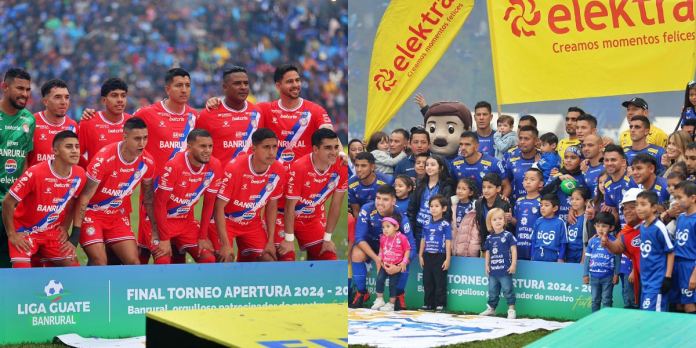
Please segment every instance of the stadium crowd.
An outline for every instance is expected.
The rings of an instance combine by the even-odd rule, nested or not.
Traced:
[[[0,20],[3,24],[5,39],[0,44],[0,72],[15,66],[22,66],[32,73],[33,81],[45,81],[56,78],[66,81],[70,87],[72,101],[68,115],[78,121],[83,109],[98,105],[101,83],[112,76],[120,76],[137,92],[130,105],[135,110],[162,98],[162,78],[171,66],[182,66],[190,72],[192,84],[191,105],[200,109],[208,97],[217,92],[220,84],[217,72],[226,65],[235,64],[246,67],[250,76],[252,96],[259,101],[272,100],[275,92],[273,72],[282,62],[295,61],[300,62],[306,97],[323,105],[332,116],[338,133],[345,142],[347,130],[347,1],[332,2],[316,0],[288,1],[267,0],[253,1],[226,0],[216,1],[176,1],[166,8],[153,1],[73,1],[45,0],[29,2],[12,0],[0,2]],[[32,100],[41,100],[38,86],[33,87]]]
[[[452,257],[484,257],[489,281],[489,300],[483,315],[494,315],[501,291],[509,304],[508,318],[515,318],[515,300],[511,279],[516,270],[517,260],[578,263],[583,264],[582,282],[591,286],[593,311],[612,304],[612,286],[621,282],[624,307],[659,311],[672,310],[695,312],[696,265],[696,143],[693,138],[696,125],[696,81],[686,85],[681,118],[675,131],[668,133],[651,123],[649,104],[638,96],[622,103],[629,126],[616,140],[602,136],[593,115],[577,107],[568,107],[565,119],[565,137],[551,133],[538,134],[536,117],[529,115],[520,116],[515,132],[513,117],[500,115],[494,124],[491,104],[484,101],[476,103],[472,113],[462,103],[444,102],[429,105],[421,94],[416,95],[415,101],[424,117],[425,124],[389,132],[376,132],[366,138],[349,140],[349,237],[353,293],[350,299],[350,307],[361,307],[372,298],[366,287],[367,265],[373,261],[377,270],[377,298],[371,308],[387,311],[406,308],[404,293],[411,261],[423,266],[424,310],[446,310],[446,275]],[[460,140],[450,155],[441,153],[447,138],[452,146],[453,138]],[[389,302],[383,299],[385,278],[391,279]],[[441,115],[446,122],[431,121]],[[406,239],[410,247],[398,248]]]

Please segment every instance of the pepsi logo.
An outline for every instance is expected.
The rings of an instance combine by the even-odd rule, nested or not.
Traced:
[[[5,163],[5,169],[6,173],[11,174],[15,173],[17,169],[18,165],[16,160],[12,159],[7,159]]]

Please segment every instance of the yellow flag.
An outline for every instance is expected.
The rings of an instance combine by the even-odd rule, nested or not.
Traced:
[[[683,90],[685,83],[693,78],[696,67],[696,23],[694,16],[696,6],[694,0],[571,0],[558,1],[538,0],[488,0],[489,24],[498,104],[504,104],[631,94]]]
[[[392,0],[385,12],[376,33],[373,47],[368,87],[367,114],[365,128],[366,137],[383,128],[428,74],[445,52],[470,13],[474,4],[474,0]]]

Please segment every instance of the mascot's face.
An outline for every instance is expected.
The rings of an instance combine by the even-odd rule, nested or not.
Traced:
[[[458,116],[454,115],[449,116],[443,115],[439,116],[432,116],[428,117],[425,123],[425,129],[429,134],[431,142],[430,149],[432,153],[443,156],[452,156],[458,152],[460,134],[465,130],[465,126],[462,120]]]

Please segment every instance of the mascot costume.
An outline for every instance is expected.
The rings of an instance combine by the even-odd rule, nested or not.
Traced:
[[[458,155],[459,141],[462,133],[471,129],[472,123],[472,118],[470,110],[463,104],[459,102],[448,102],[435,103],[429,107],[424,117],[424,126],[430,137],[430,149],[431,153],[441,156],[447,159],[451,159]]]

